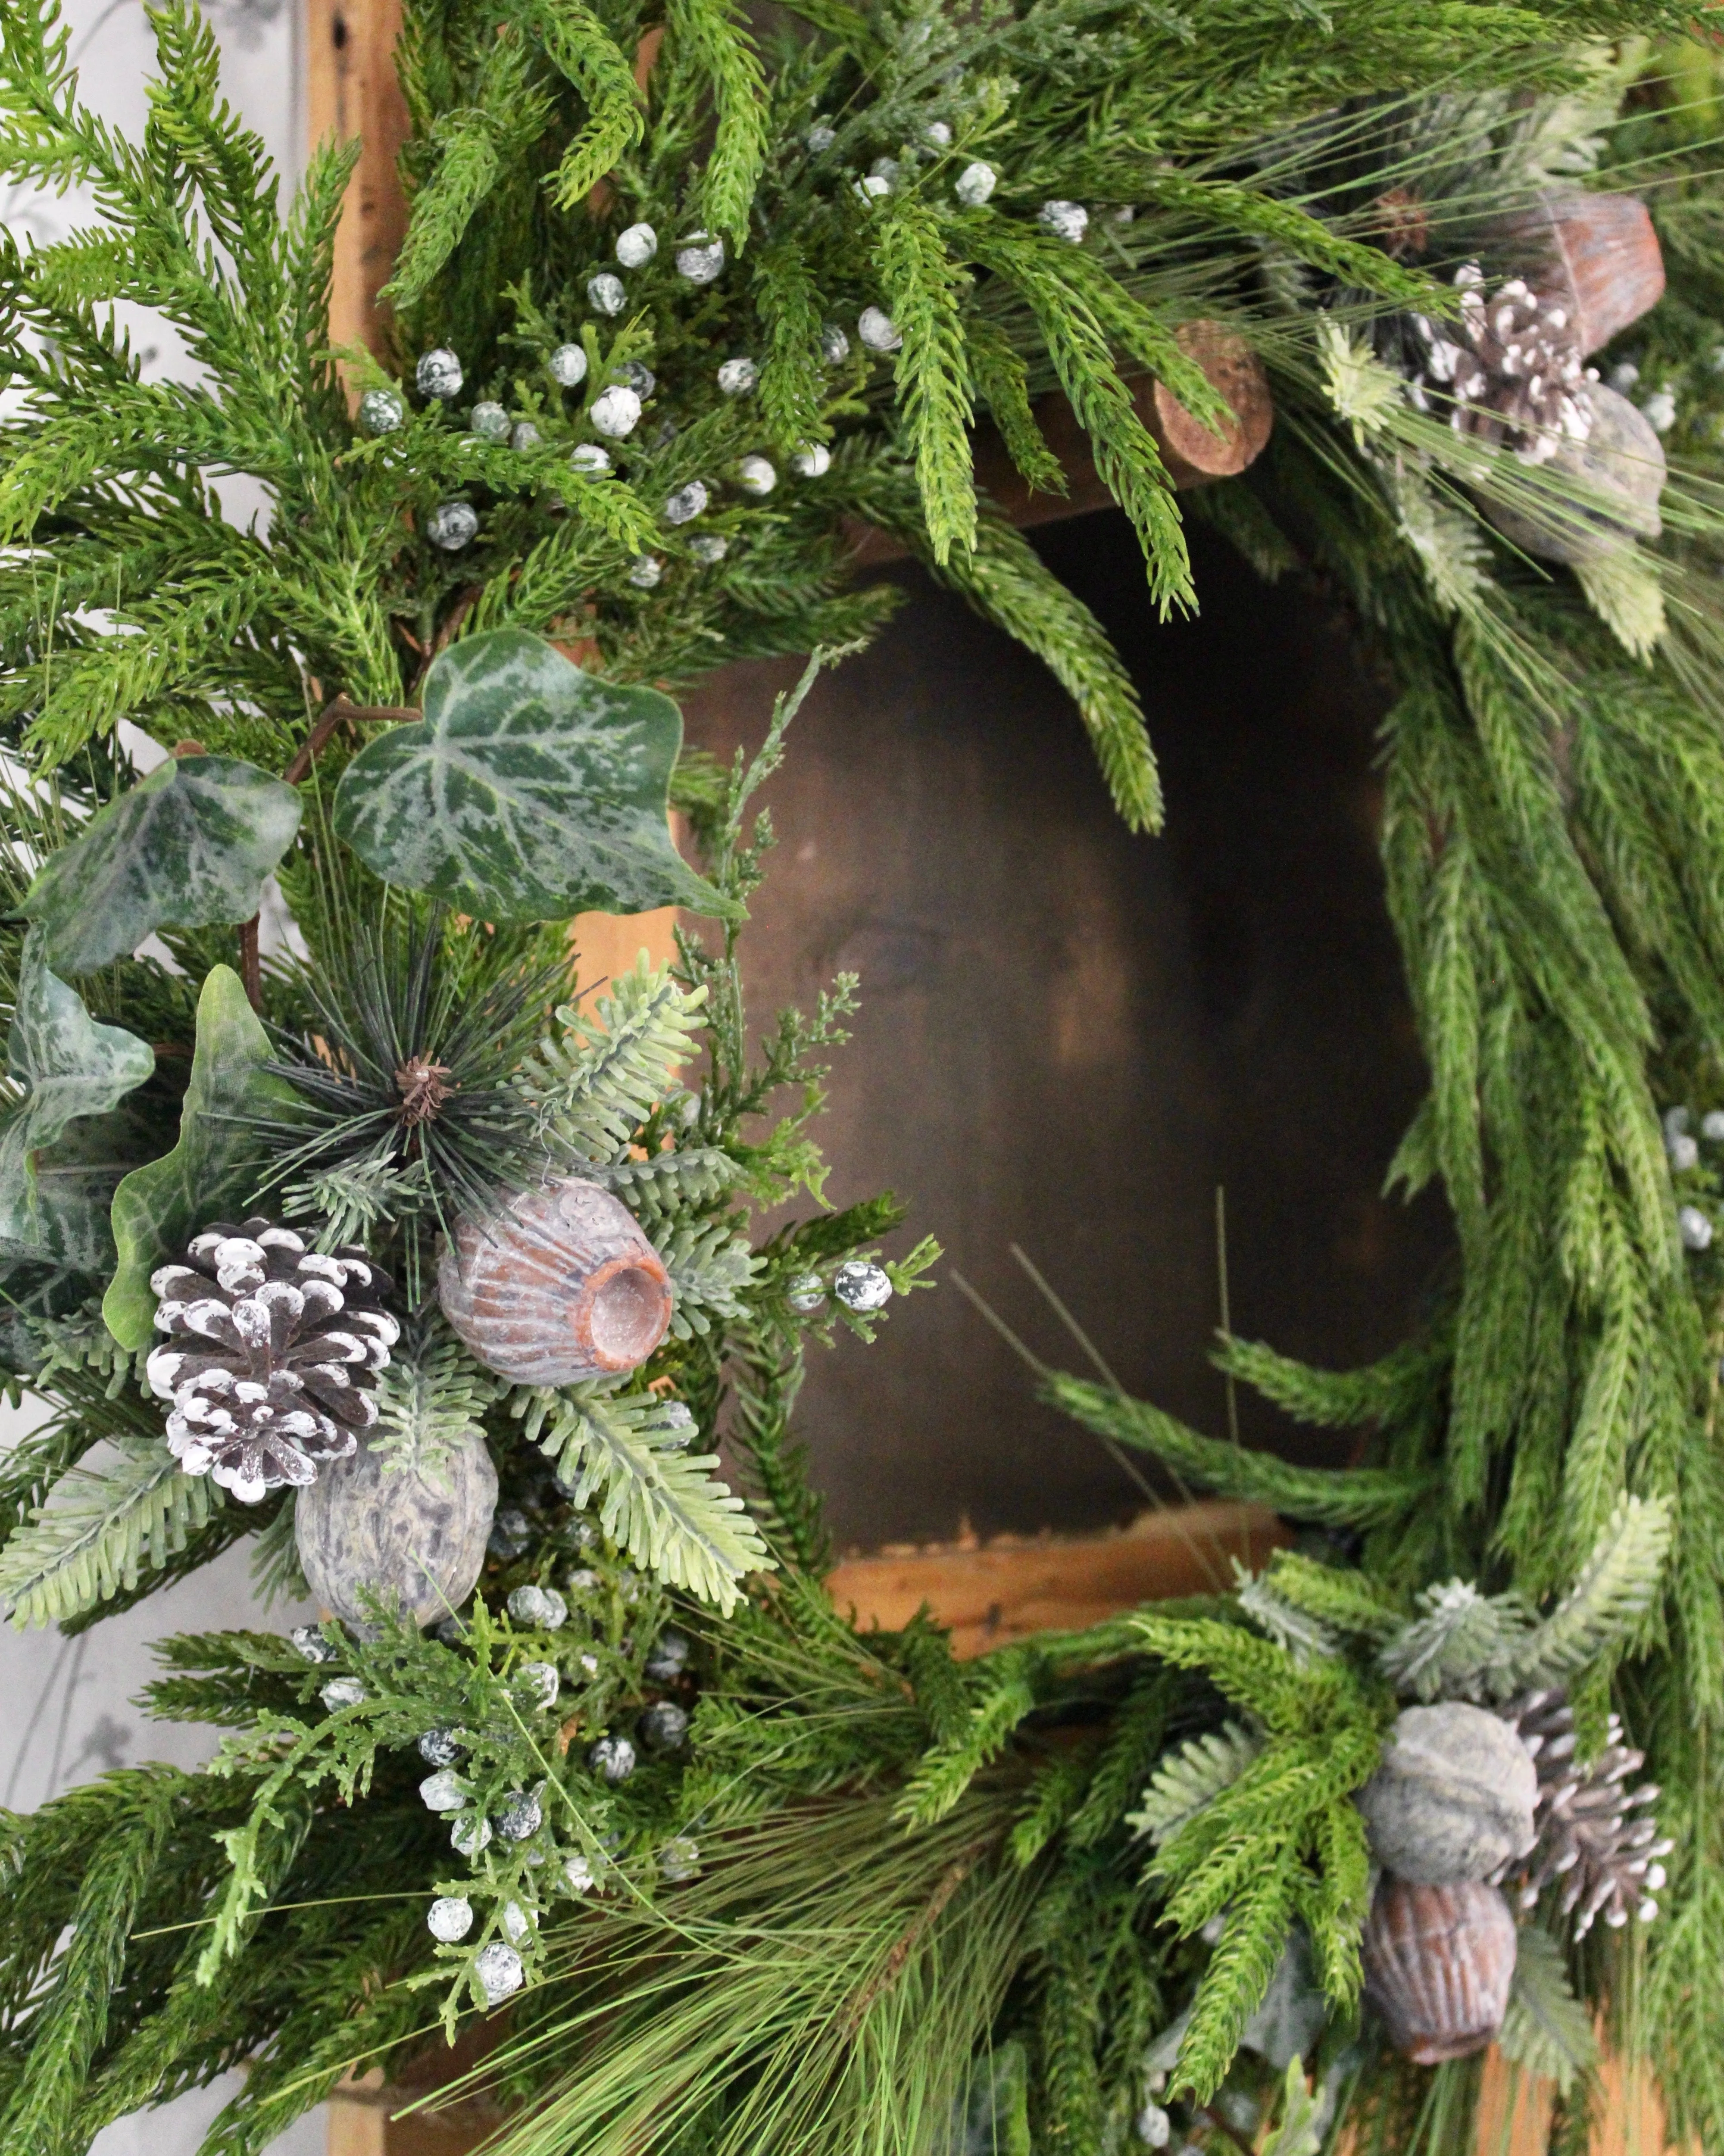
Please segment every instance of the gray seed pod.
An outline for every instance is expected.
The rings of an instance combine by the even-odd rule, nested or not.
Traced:
[[[757,362],[751,357],[742,357],[725,361],[719,367],[716,378],[719,389],[726,397],[736,397],[751,393],[758,383],[760,370]]]
[[[1055,236],[1073,244],[1081,243],[1086,234],[1090,213],[1083,205],[1068,200],[1050,200],[1043,204],[1038,214],[1038,223]]]
[[[295,1508],[295,1539],[301,1565],[316,1599],[363,1635],[372,1625],[361,1593],[390,1599],[423,1627],[466,1602],[482,1567],[497,1495],[497,1476],[481,1437],[475,1432],[444,1451],[434,1473],[422,1473],[367,1446],[326,1466],[316,1482],[300,1492]]]
[[[1391,1874],[1419,1885],[1443,1886],[1485,1879],[1534,1846],[1537,1779],[1532,1759],[1516,1733],[1496,1715],[1461,1702],[1408,1708],[1398,1717],[1377,1771],[1357,1798],[1373,1857]]]
[[[711,565],[723,559],[728,550],[728,541],[721,535],[700,535],[689,542],[689,551],[695,559],[704,564]]]
[[[723,241],[703,232],[692,234],[675,253],[675,270],[685,280],[699,286],[712,283],[723,270],[726,257]]]
[[[615,384],[603,391],[593,403],[587,416],[595,430],[610,439],[621,439],[632,433],[641,418],[641,401],[639,393],[624,384]]]
[[[485,440],[498,443],[506,440],[510,434],[511,424],[506,409],[498,402],[486,400],[475,404],[469,416],[473,432]]]
[[[627,302],[626,288],[622,280],[611,272],[603,271],[590,278],[586,287],[588,303],[595,311],[608,317],[614,316],[622,311]]]
[[[628,1779],[635,1770],[636,1753],[633,1743],[625,1736],[610,1734],[598,1739],[589,1749],[587,1758],[588,1766],[608,1783],[618,1784]]]
[[[324,1664],[337,1659],[338,1649],[323,1636],[316,1625],[306,1625],[295,1628],[289,1635],[290,1642],[297,1652],[307,1661],[313,1664]]]
[[[667,1683],[680,1676],[686,1665],[690,1651],[690,1643],[686,1635],[673,1627],[668,1627],[660,1633],[651,1650],[644,1666],[645,1676],[654,1683]]]
[[[326,1708],[332,1712],[342,1708],[362,1703],[368,1695],[363,1683],[356,1677],[344,1676],[331,1679],[321,1688],[319,1696]]]
[[[862,310],[858,326],[861,341],[870,350],[884,354],[894,352],[901,348],[903,341],[901,333],[894,321],[879,307],[871,305]]]
[[[697,480],[689,482],[667,496],[663,511],[664,521],[673,526],[679,526],[691,521],[702,514],[709,505],[709,492],[704,483]]]
[[[422,1759],[434,1768],[444,1769],[453,1768],[464,1755],[464,1748],[447,1729],[434,1728],[423,1732],[417,1741],[417,1748]]]

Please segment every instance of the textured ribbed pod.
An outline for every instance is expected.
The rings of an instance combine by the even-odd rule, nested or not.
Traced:
[[[1657,303],[1665,290],[1665,274],[1657,234],[1645,205],[1634,196],[1558,187],[1542,193],[1532,208],[1504,221],[1503,235],[1526,259],[1522,269],[1547,295],[1566,300],[1582,354],[1594,353]]]
[[[579,1178],[565,1178],[521,1194],[485,1219],[464,1221],[440,1265],[439,1300],[452,1328],[485,1367],[516,1383],[554,1385],[634,1368],[651,1354],[670,1328],[672,1288],[664,1264],[626,1208],[613,1195]]]
[[[1397,2050],[1419,2064],[1434,2064],[1480,2051],[1496,2036],[1506,2013],[1516,1956],[1516,1930],[1506,1899],[1497,1888],[1475,1881],[1443,1887],[1416,1886],[1385,1875],[1379,1886],[1362,1940],[1366,1994],[1383,2015]]]
[[[459,1611],[474,1588],[483,1563],[499,1491],[496,1473],[481,1435],[475,1430],[460,1443],[444,1449],[427,1471],[388,1463],[388,1455],[362,1444],[352,1455],[325,1466],[316,1482],[300,1492],[295,1502],[295,1537],[300,1563],[316,1600],[332,1614],[363,1630],[369,1616],[362,1594],[395,1604],[423,1626]]]

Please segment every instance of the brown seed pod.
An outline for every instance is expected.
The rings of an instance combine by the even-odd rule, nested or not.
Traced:
[[[1536,281],[1543,293],[1564,300],[1582,355],[1594,353],[1656,304],[1665,291],[1665,275],[1658,237],[1644,203],[1634,196],[1557,187],[1542,192],[1531,208],[1505,220],[1500,232],[1510,254],[1537,264]]]
[[[1366,1993],[1384,2019],[1396,2049],[1419,2064],[1434,2064],[1478,2052],[1495,2037],[1505,2017],[1516,1957],[1517,1932],[1507,1902],[1498,1888],[1475,1881],[1444,1887],[1418,1886],[1384,1875],[1379,1885],[1362,1942]]]
[[[482,1568],[498,1492],[497,1476],[480,1434],[475,1430],[459,1443],[439,1448],[437,1459],[423,1471],[368,1445],[325,1468],[316,1483],[300,1492],[295,1505],[295,1538],[302,1568],[316,1601],[334,1615],[363,1630],[370,1616],[362,1594],[391,1601],[423,1626],[462,1608]]]
[[[672,1290],[664,1265],[623,1204],[595,1184],[570,1177],[519,1194],[485,1219],[463,1222],[439,1268],[439,1301],[456,1334],[485,1367],[516,1383],[555,1385],[636,1368],[655,1350],[671,1323]]]

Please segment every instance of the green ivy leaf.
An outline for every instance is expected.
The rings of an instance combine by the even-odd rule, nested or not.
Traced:
[[[19,910],[39,925],[44,962],[64,974],[85,973],[134,951],[153,930],[241,922],[258,912],[264,881],[285,854],[299,827],[302,806],[296,789],[246,762],[218,755],[169,759],[93,816],[77,838],[44,863]]]
[[[119,1261],[102,1306],[107,1327],[121,1346],[132,1351],[150,1344],[156,1298],[150,1286],[151,1276],[163,1261],[181,1253],[192,1234],[229,1209],[243,1208],[269,1157],[269,1142],[258,1133],[258,1122],[295,1116],[300,1102],[291,1086],[267,1069],[272,1050],[265,1031],[249,1006],[239,976],[220,965],[208,973],[199,998],[192,1070],[182,1107],[178,1142],[169,1153],[126,1175],[114,1194],[111,1225]]]
[[[716,891],[682,861],[669,838],[666,793],[681,744],[682,717],[672,701],[649,687],[608,684],[584,673],[542,639],[516,629],[498,629],[464,639],[437,657],[426,676],[423,720],[398,726],[368,745],[346,767],[336,795],[336,831],[384,881],[442,897],[490,922],[558,920],[586,910],[628,914],[673,904],[719,916],[732,910]]]
[[[114,1187],[129,1163],[126,1140],[132,1134],[127,1117],[109,1112],[153,1073],[154,1056],[148,1045],[121,1028],[95,1022],[76,993],[42,963],[38,930],[27,938],[8,1045],[9,1071],[28,1089],[0,1131],[0,1240],[17,1254],[91,1273],[106,1272],[114,1255],[108,1214]]]

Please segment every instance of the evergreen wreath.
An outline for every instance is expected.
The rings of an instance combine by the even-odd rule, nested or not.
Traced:
[[[250,1537],[265,1585],[317,1591],[326,1623],[164,1641],[153,1707],[228,1730],[211,1770],[126,1769],[3,1823],[0,2156],[81,2151],[105,2123],[249,2062],[205,2148],[254,2153],[355,2066],[390,2068],[508,2001],[480,2079],[505,2102],[500,2150],[923,2155],[1468,2148],[1485,2043],[1557,2083],[1554,2141],[1584,2145],[1603,2032],[1658,2074],[1676,2132],[1724,2150],[1724,1477],[1716,1423],[1724,1341],[1724,737],[1718,56],[1655,0],[1193,0],[793,1],[768,40],[725,0],[408,0],[399,59],[413,122],[387,352],[330,350],[326,290],[352,147],[321,147],[291,203],[220,96],[208,29],[169,0],[143,140],[124,141],[80,105],[55,0],[14,0],[0,18],[0,165],[16,181],[92,190],[100,222],[61,244],[1,252],[0,679],[11,1100],[0,1132],[5,1365],[53,1414],[5,1462],[0,1597],[16,1623],[92,1624]],[[827,1545],[791,1425],[807,1341],[871,1334],[938,1254],[880,1260],[895,1200],[829,1210],[810,1125],[856,983],[747,1044],[737,941],[772,834],[748,807],[816,670],[880,626],[895,593],[854,576],[859,526],[887,532],[1054,670],[1131,824],[1159,820],[1154,764],[1124,666],[975,479],[978,421],[1025,489],[1065,486],[1045,431],[1061,399],[1141,542],[1157,605],[1194,603],[1181,507],[1213,523],[1265,573],[1321,576],[1397,685],[1383,735],[1385,864],[1432,1085],[1391,1173],[1447,1194],[1459,1258],[1424,1330],[1373,1368],[1335,1375],[1225,1337],[1219,1363],[1303,1421],[1359,1434],[1355,1466],[1321,1473],[1203,1436],[1106,1383],[1046,1373],[1051,1400],[1189,1485],[1269,1503],[1300,1535],[1237,1590],[957,1661],[936,1623],[860,1635],[829,1602]],[[816,654],[733,769],[684,753],[672,687],[736,656]],[[568,920],[671,904],[696,917],[670,970],[572,979]],[[1275,405],[1266,453],[1176,502],[1177,440],[1238,441],[1230,384],[1258,367]],[[185,338],[196,378],[147,384],[110,305],[153,307]],[[268,530],[224,522],[211,482],[261,481]],[[144,770],[119,745],[123,719],[169,752]],[[802,1216],[756,1241],[750,1219],[801,1194]],[[667,805],[690,819],[698,871],[669,842]],[[295,932],[264,947],[271,878]]]

